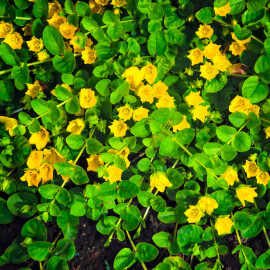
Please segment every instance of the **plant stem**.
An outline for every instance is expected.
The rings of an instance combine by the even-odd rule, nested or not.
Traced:
[[[242,245],[241,239],[239,233],[237,229],[235,228],[236,235],[238,240],[239,244]],[[244,250],[241,248],[241,250],[245,259],[246,262],[248,262],[247,257]],[[233,220],[233,215],[231,215],[232,217]]]
[[[172,167],[173,168],[175,168],[180,159],[179,157],[174,163]]]
[[[178,225],[178,222],[176,222],[174,232],[174,237],[176,237]]]
[[[19,20],[33,20],[33,18],[29,17],[17,17],[14,19]],[[4,18],[9,19],[12,17],[6,16],[0,16],[0,18],[6,19]]]
[[[215,248],[217,252],[217,256],[220,263],[221,262],[220,259],[219,250],[218,252],[218,247],[215,236],[215,232],[213,235],[214,242],[215,244]],[[210,223],[212,228],[214,228],[211,218],[210,219]]]
[[[260,118],[261,121],[265,122],[270,124],[270,120],[265,120],[267,119]]]
[[[126,233],[132,246],[134,251],[137,252],[137,249],[133,241],[132,240],[132,239],[128,231],[126,229]],[[147,270],[147,268],[143,261],[140,261],[141,264],[144,270]]]

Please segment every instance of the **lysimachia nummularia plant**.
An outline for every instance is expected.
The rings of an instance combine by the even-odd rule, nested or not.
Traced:
[[[80,217],[84,216],[96,222],[96,231],[107,236],[106,246],[110,246],[113,237],[123,242],[126,238],[131,243],[116,255],[112,268],[117,270],[141,268],[150,269],[147,263],[154,262],[162,248],[167,252],[154,266],[155,270],[193,269],[198,270],[223,269],[222,255],[238,253],[242,269],[270,269],[270,249],[258,256],[243,240],[262,235],[270,248],[269,232],[270,228],[269,180],[270,160],[270,102],[269,93],[270,71],[270,3],[266,0],[98,0],[0,0],[0,192],[0,224],[12,223],[15,216],[25,220],[22,230],[0,258],[0,266],[10,263],[19,264],[31,259],[39,262],[40,269],[56,270],[68,269],[68,263],[75,255],[75,242]],[[148,243],[140,240],[140,233],[148,228],[146,222],[149,211],[153,211],[160,223],[174,224],[174,231],[160,231],[152,236],[152,241]],[[60,232],[53,242],[48,242],[46,225],[48,221],[57,223]],[[238,242],[232,250],[225,239],[231,233]]]

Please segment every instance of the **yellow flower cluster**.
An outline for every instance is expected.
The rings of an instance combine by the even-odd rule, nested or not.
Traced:
[[[117,7],[121,7],[127,4],[126,0],[112,0],[111,3],[113,5]],[[105,6],[109,4],[110,0],[95,0],[96,4],[100,5],[101,6]],[[92,0],[91,2],[93,2]]]
[[[40,126],[40,131],[35,133],[30,133],[32,134],[29,140],[30,145],[31,144],[35,144],[36,148],[39,150],[43,149],[47,144],[50,140],[49,133],[44,127]]]
[[[221,176],[221,177],[225,179],[228,184],[228,185],[233,186],[235,182],[239,182],[238,174],[236,170],[231,166],[228,166],[226,170]]]
[[[163,192],[164,192],[166,187],[171,187],[172,185],[168,178],[167,177],[165,172],[159,171],[157,171],[150,175],[150,182],[151,192],[155,187],[158,191]]]
[[[220,235],[227,234],[231,232],[231,229],[234,223],[229,217],[218,217],[215,224],[215,228],[217,231],[219,236]]]
[[[25,94],[29,96],[33,99],[37,96],[38,92],[44,91],[43,90],[43,89],[38,80],[36,81],[32,84],[27,83],[27,85],[26,83],[28,89]]]
[[[10,136],[14,136],[15,134],[13,133],[13,129],[17,127],[18,125],[18,123],[16,119],[3,116],[0,116],[0,123],[4,124],[5,130],[8,131]]]
[[[240,112],[244,113],[248,115],[251,112],[256,113],[254,114],[259,115],[260,107],[257,105],[252,105],[249,99],[244,98],[238,95],[231,101],[229,108],[229,111],[233,113],[236,112]]]
[[[188,223],[196,223],[206,214],[210,215],[213,213],[214,209],[218,208],[218,205],[215,199],[213,199],[207,196],[202,196],[204,197],[201,197],[196,205],[191,205],[190,204],[189,209],[186,210],[184,214],[186,215],[188,219],[187,218]]]

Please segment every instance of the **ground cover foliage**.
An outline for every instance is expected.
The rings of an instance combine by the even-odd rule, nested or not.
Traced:
[[[92,1],[0,0],[0,106],[1,110],[0,123],[0,224],[10,224],[16,215],[26,222],[12,243],[0,257],[0,266],[10,263],[19,264],[31,259],[39,262],[40,269],[68,269],[67,262],[75,256],[75,242],[79,217],[85,216],[96,222],[96,231],[108,236],[107,247],[115,236],[120,241],[129,240],[130,244],[116,255],[112,269],[131,269],[137,261],[147,270],[147,263],[156,260],[161,247],[170,253],[153,269],[223,269],[220,256],[230,253],[238,254],[242,269],[270,269],[270,250],[258,256],[243,240],[262,234],[269,246],[270,213],[269,196],[269,171],[270,103],[268,86],[270,79],[270,6],[267,0],[224,0],[208,1],[186,0],[171,1],[167,0],[98,0]],[[145,229],[145,220],[150,209],[154,210],[160,222],[176,224],[173,231],[153,234],[151,243],[140,241],[140,232]],[[46,224],[50,221],[57,222],[60,232],[53,242],[48,242]],[[236,235],[239,244],[231,251],[224,237],[228,234]],[[184,259],[185,254],[191,256],[189,263]]]

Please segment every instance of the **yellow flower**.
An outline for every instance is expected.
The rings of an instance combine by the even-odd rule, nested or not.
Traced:
[[[46,51],[42,51],[37,53],[38,59],[38,61],[43,61],[49,58],[49,55]]]
[[[8,130],[10,136],[14,136],[13,129],[17,127],[18,125],[18,123],[16,119],[3,116],[0,116],[0,123],[3,123],[6,131]]]
[[[108,4],[110,0],[95,0],[97,4],[101,5],[102,6],[108,5]]]
[[[220,49],[221,45],[219,45],[212,43],[212,41],[205,47],[204,52],[205,57],[211,60],[215,57],[215,56],[220,54],[219,47]]]
[[[171,96],[167,93],[166,93],[160,98],[159,99],[157,103],[156,102],[156,107],[159,108],[165,108],[163,107],[171,108],[175,108],[174,99],[175,98]]]
[[[40,84],[38,80],[33,83],[35,84],[31,84],[27,83],[27,87],[28,89],[25,94],[31,97],[31,98],[35,98],[38,92],[41,92],[43,90],[41,85]]]
[[[4,42],[8,44],[14,49],[21,49],[22,47],[23,42],[23,38],[21,36],[18,32],[13,32],[15,33],[8,33],[4,40]]]
[[[90,0],[89,3],[90,9],[91,7],[91,12],[94,13],[102,13],[104,9],[101,5],[97,4],[95,0]]]
[[[95,96],[95,92],[89,88],[82,88],[79,95],[80,105],[82,108],[86,109],[91,108],[95,106],[97,102],[97,100]]]
[[[109,127],[111,131],[114,135],[114,137],[124,137],[126,134],[126,132],[128,128],[126,123],[116,120],[115,119]]]
[[[81,48],[79,44],[80,43],[75,42],[79,39],[79,36],[73,36],[73,37],[70,41],[70,43],[73,47],[75,53],[80,52],[84,50],[86,49],[84,48]],[[89,47],[88,49],[90,49],[90,47],[91,47],[93,43],[91,39],[89,38],[87,38],[85,46],[87,47],[85,48]]]
[[[82,59],[83,59],[85,64],[91,64],[95,62],[97,57],[96,51],[88,47],[87,48],[86,46],[84,51],[82,51]]]
[[[200,39],[205,38],[211,38],[211,37],[213,34],[213,30],[210,25],[200,25],[200,26],[197,32],[196,33],[197,35]]]
[[[54,13],[52,17],[53,18],[51,18],[47,20],[49,24],[50,25],[56,27],[58,30],[60,26],[61,25],[66,22],[66,17],[62,16],[60,16],[56,13]]]
[[[247,201],[253,203],[254,203],[254,198],[257,197],[257,193],[255,192],[256,188],[252,188],[248,186],[243,186],[236,189],[236,193],[238,198],[241,202],[244,207],[245,207],[245,201]]]
[[[218,69],[213,65],[209,62],[204,63],[206,64],[200,66],[200,72],[201,72],[200,76],[210,81],[219,73]]]
[[[251,37],[247,38],[249,39],[241,40],[237,39],[234,32],[232,32],[231,35],[232,35],[232,39],[236,41],[237,43],[242,45],[250,42],[251,41]]]
[[[153,94],[153,90],[151,86],[149,85],[144,85],[140,87],[138,91],[138,96],[140,97],[141,101],[142,102],[146,102],[153,103],[154,99]]]
[[[233,186],[235,181],[239,181],[238,175],[236,170],[234,170],[232,166],[228,166],[227,169],[220,177],[224,178],[228,184],[228,185]]]
[[[208,111],[209,106],[210,105],[206,106],[199,105],[195,107],[191,110],[192,115],[194,120],[198,119],[204,123],[205,121],[206,116],[210,116],[210,113]]]
[[[266,139],[268,139],[270,136],[270,127],[267,127],[265,130],[266,135]]]
[[[214,7],[215,14],[223,17],[226,17],[227,14],[230,13],[231,9],[230,5],[230,1],[225,5],[223,6],[218,8]]]
[[[187,56],[191,61],[192,62],[192,66],[203,62],[203,59],[204,55],[203,51],[198,48],[194,48],[196,49],[193,49],[189,51],[189,55]]]
[[[44,148],[50,140],[49,133],[44,127],[40,126],[40,131],[35,133],[32,133],[31,138],[30,136],[29,143],[31,144],[35,144],[37,149],[40,150]]]
[[[149,84],[153,84],[155,81],[158,73],[157,70],[156,66],[155,66],[151,64],[147,64],[146,66],[141,69],[141,71],[144,75],[144,77]]]
[[[109,176],[107,177],[105,176],[103,177],[105,180],[110,182],[110,184],[114,184],[112,183],[123,180],[121,178],[123,170],[119,168],[114,165],[110,165],[110,167],[109,165],[107,169]]]
[[[156,171],[155,173],[151,174],[150,179],[150,186],[152,191],[155,187],[158,191],[163,192],[164,192],[166,187],[171,187],[172,185],[170,181],[168,179],[165,173],[166,172]]]
[[[78,119],[75,119],[69,122],[69,125],[67,127],[67,132],[71,132],[71,135],[80,135],[85,126],[85,125],[82,119],[80,118],[76,118]]]
[[[32,151],[27,160],[27,165],[29,169],[34,169],[40,166],[42,162],[43,158],[43,155],[42,151]]]
[[[50,163],[53,167],[55,163],[61,162],[65,162],[66,160],[60,153],[53,148],[49,149],[45,149],[43,150],[44,156],[43,160],[49,163]]]
[[[42,184],[46,183],[44,182],[52,181],[53,179],[53,169],[52,165],[51,165],[48,163],[43,163],[39,166],[38,171],[39,169],[39,174],[42,179]]]
[[[213,63],[216,68],[220,71],[224,72],[226,71],[228,67],[232,65],[225,55],[223,55],[219,54],[221,55],[216,55],[213,59]]]
[[[191,205],[190,204],[189,209],[188,209],[183,213],[189,218],[187,219],[188,223],[195,223],[199,221],[200,221],[200,220],[203,215],[203,213],[198,205]]]
[[[59,13],[62,9],[60,3],[59,5],[58,1],[54,0],[54,2],[53,3],[49,3],[49,9],[48,18],[50,18],[55,14],[59,14]]]
[[[130,152],[129,148],[127,147],[125,147],[121,150],[110,149],[106,152],[111,153],[115,155],[119,155],[119,156],[124,159],[127,169],[130,165],[130,161],[128,160],[128,156]]]
[[[249,178],[257,176],[257,174],[258,174],[260,170],[256,163],[253,161],[246,160],[245,166],[244,164],[243,167],[247,175],[247,178]]]
[[[233,113],[236,112],[244,112],[244,110],[250,108],[252,105],[249,99],[244,98],[238,95],[231,101],[229,108],[229,111]]]
[[[246,48],[244,44],[236,43],[238,42],[234,42],[230,45],[229,49],[232,53],[232,54],[236,56],[241,55],[241,54],[245,49],[246,51]]]
[[[24,32],[24,36],[32,36],[32,24],[31,23],[27,23],[22,29]]]
[[[91,171],[95,172],[97,171],[96,169],[101,167],[105,164],[104,163],[99,154],[97,155],[92,155],[88,158],[87,159],[88,166],[87,171]]]
[[[205,102],[201,96],[200,95],[200,91],[196,91],[196,92],[191,91],[185,98],[185,99],[189,106],[195,106],[195,107]]]
[[[214,209],[218,208],[218,204],[217,204],[216,200],[206,196],[204,196],[200,198],[197,204],[198,204],[198,205],[202,211],[208,213],[206,214],[211,215],[213,213]]]
[[[133,110],[133,120],[135,121],[139,121],[143,119],[148,117],[149,110],[142,107],[140,107],[135,110]]]
[[[126,4],[127,4],[126,0],[112,0],[111,4],[117,7],[121,7],[125,5]]]
[[[165,93],[166,95],[167,89],[168,91],[168,86],[164,83],[160,81],[159,81],[153,85],[153,96],[157,98],[161,98]]]
[[[7,23],[3,21],[1,21],[0,26],[0,38],[6,38],[7,35],[12,33],[13,31],[13,27],[11,23]]]
[[[187,120],[186,116],[184,114],[183,119],[179,124],[178,124],[174,126],[172,126],[173,128],[173,132],[176,132],[184,129],[189,128],[191,127],[188,121]]]
[[[265,186],[267,186],[268,183],[270,179],[269,173],[262,171],[261,171],[256,175],[257,183],[262,184]]]
[[[144,78],[144,73],[137,67],[133,67],[135,66],[128,68],[122,75],[123,78],[126,78],[126,81],[130,84],[134,84],[135,88],[136,87],[141,83]]]
[[[62,34],[65,39],[72,39],[74,35],[76,30],[77,30],[77,26],[76,28],[75,26],[68,23],[69,22],[65,22],[63,23],[59,26],[59,30],[61,34]]]
[[[215,224],[215,228],[217,231],[219,236],[220,235],[227,234],[231,232],[231,229],[234,223],[232,221],[229,217],[219,217],[216,222]]]
[[[33,185],[37,187],[38,187],[39,184],[41,180],[41,178],[37,171],[35,170],[26,170],[24,175],[20,178],[22,182],[23,181],[27,181],[28,185],[29,186],[33,186]]]
[[[125,121],[129,120],[130,119],[131,119],[133,111],[134,110],[127,105],[120,107],[117,109],[119,113],[118,116],[121,119]]]
[[[242,112],[248,115],[248,114],[252,112],[256,114],[258,117],[259,115],[260,107],[257,105],[251,105],[250,107],[243,109],[243,110]]]
[[[31,40],[29,41],[27,41],[27,45],[28,45],[30,51],[38,52],[39,51],[43,48],[43,43],[42,39],[38,39],[33,36]]]

